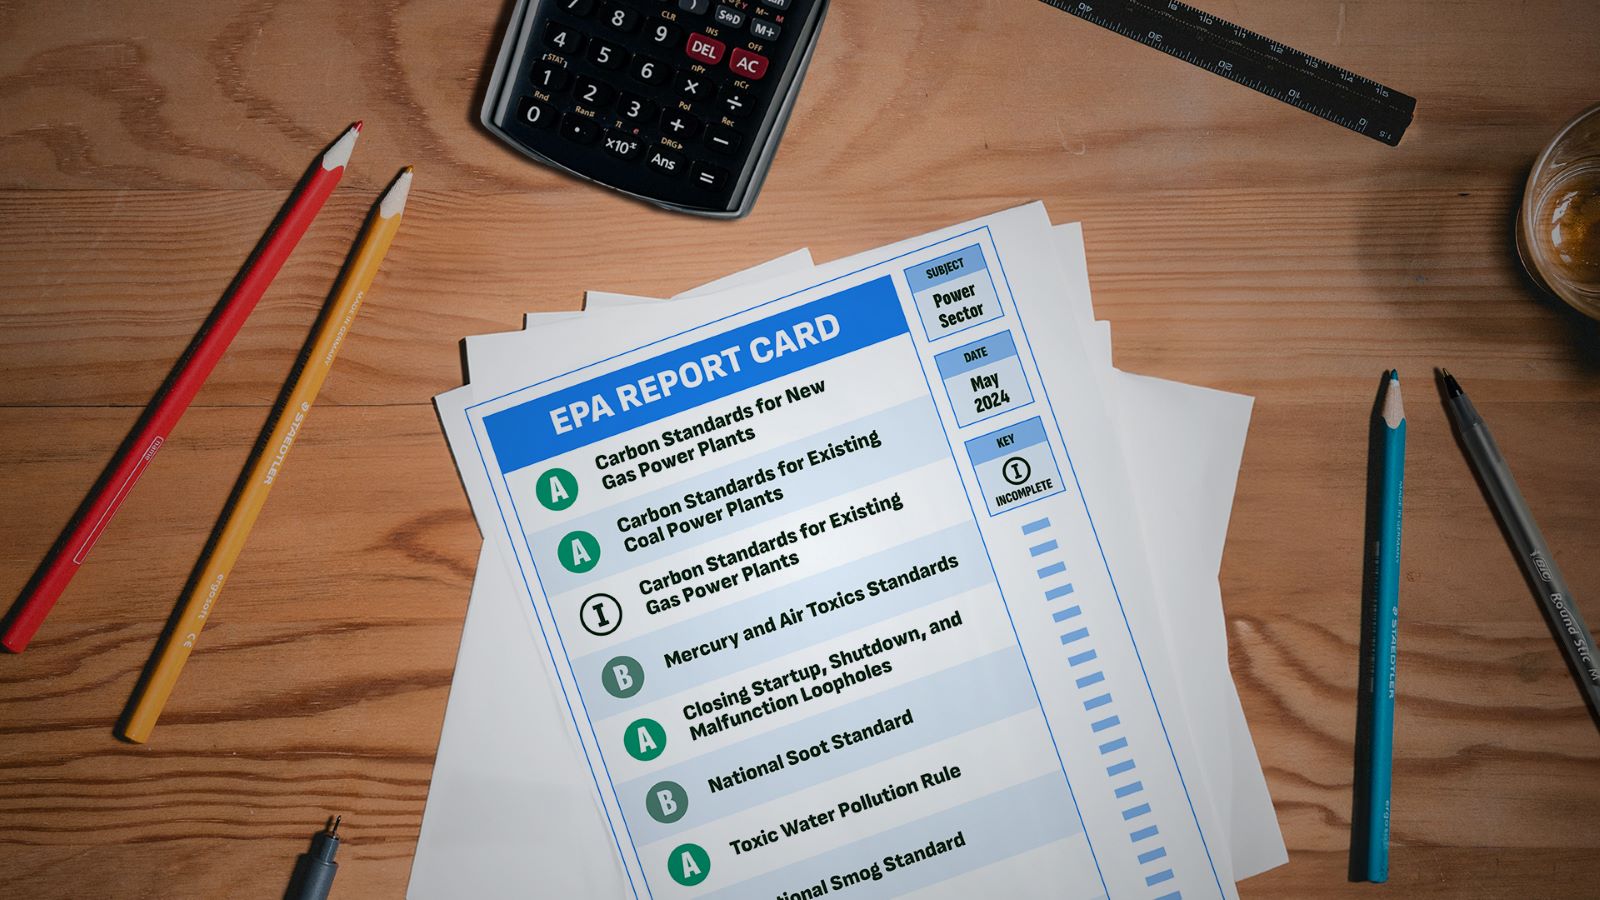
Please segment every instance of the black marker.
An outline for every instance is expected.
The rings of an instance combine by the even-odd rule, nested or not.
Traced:
[[[289,894],[289,900],[326,900],[337,871],[337,865],[334,861],[340,842],[337,832],[343,816],[335,817],[331,827],[314,835],[311,851],[306,857],[300,874]]]

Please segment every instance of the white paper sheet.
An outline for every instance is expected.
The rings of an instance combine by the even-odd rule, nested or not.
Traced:
[[[591,785],[574,786],[554,775],[528,777],[529,746],[539,746],[535,761],[541,772],[572,771],[579,754],[574,740],[551,741],[547,724],[566,715],[553,696],[507,696],[504,686],[530,684],[526,634],[518,635],[516,601],[507,585],[493,583],[502,572],[487,550],[471,607],[412,884],[413,897],[459,895],[464,868],[485,871],[472,893],[488,897],[532,882],[550,885],[552,895],[561,896],[539,859],[567,859],[593,846],[593,837],[573,839],[586,831],[608,834],[591,799]],[[1181,461],[1155,457],[1132,466],[1135,472],[1162,471],[1172,476],[1162,503],[1152,511],[1142,508],[1144,537],[1153,547],[1174,541],[1192,548],[1187,573],[1156,574],[1156,582],[1181,580],[1188,591],[1215,591],[1215,574],[1249,401],[1191,389],[1119,374],[1112,376],[1118,418],[1132,423],[1123,429],[1122,450],[1133,461],[1176,447],[1196,448],[1192,437],[1174,438],[1188,426],[1193,434],[1228,432],[1237,438],[1212,441],[1218,453],[1192,452]],[[1234,735],[1243,735],[1243,751],[1213,743],[1199,752],[1206,781],[1221,781],[1213,772],[1239,769],[1239,779],[1224,791],[1248,796],[1217,802],[1225,821],[1245,834],[1229,839],[1241,873],[1273,863],[1271,849],[1246,850],[1247,844],[1270,845],[1258,814],[1265,792],[1243,722],[1228,674],[1218,599],[1186,604],[1167,625],[1186,635],[1205,633],[1212,648],[1196,654],[1217,663],[1231,701],[1185,698],[1187,706],[1214,703]],[[558,881],[584,896],[608,896],[621,872],[613,866],[575,866]],[[549,815],[527,815],[534,806],[552,806],[570,826],[551,830]],[[1103,323],[1094,328],[1102,351],[1090,353],[1108,366],[1109,348]],[[1187,421],[1165,413],[1176,399],[1181,410],[1199,415]],[[1217,536],[1212,543],[1193,540],[1192,532],[1208,528]],[[508,755],[482,750],[484,741],[519,752]],[[1207,408],[1232,423],[1225,427],[1205,420]],[[550,852],[524,852],[530,838]],[[1273,820],[1270,829],[1280,857],[1282,846]],[[1156,491],[1134,492],[1144,506]],[[1179,499],[1187,490],[1195,500],[1191,510]],[[521,667],[503,664],[507,655],[520,657]],[[495,835],[515,832],[520,839],[499,840]],[[461,865],[464,857],[478,861],[477,867]],[[1192,471],[1202,476],[1181,484]],[[1217,678],[1191,679],[1215,685]],[[521,653],[510,649],[521,638]]]

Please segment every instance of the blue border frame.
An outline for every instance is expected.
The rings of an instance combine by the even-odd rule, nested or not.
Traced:
[[[1128,617],[1126,608],[1099,535],[1099,530],[1085,495],[1082,490],[1081,483],[1059,420],[1054,411],[1053,403],[1050,398],[1048,388],[1040,370],[1036,353],[1019,308],[1017,312],[1018,327],[1033,363],[1035,377],[1038,379],[1045,406],[1050,412],[1050,417],[1066,458],[1069,471],[1073,477],[1075,486],[1096,542],[1096,547],[1122,616],[1127,634],[1146,685],[1147,691],[1169,750],[1169,755],[1172,760],[1191,813],[1191,817],[1214,877],[1220,896],[1226,897],[1226,892],[1222,887],[1214,858],[1205,837],[1204,831],[1199,822],[1192,795],[1187,785],[1187,781],[1183,774],[1181,765],[1176,756],[1176,752],[1152,685]],[[470,405],[462,409],[468,418],[468,423],[481,464],[490,483],[494,480],[487,467],[487,460],[483,453],[476,430],[472,425],[471,412],[479,407],[531,390],[551,381],[557,380],[601,365],[624,356],[636,353],[641,350],[675,339],[689,333],[711,327],[729,319],[745,315],[751,312],[804,293],[817,290],[835,282],[851,277],[867,270],[891,264],[899,260],[925,251],[939,245],[981,232],[987,241],[990,249],[994,252],[995,265],[1000,268],[1002,280],[1005,284],[1007,296],[1014,304],[1014,297],[1004,265],[994,241],[991,228],[987,225],[981,225],[969,230],[953,235],[906,252],[808,286],[700,324],[694,327],[631,348],[576,368],[506,392]],[[1066,773],[1064,763],[1060,755],[1060,750],[1038,692],[1037,685],[1033,683],[1037,703],[1044,719],[1046,728],[1056,751],[1063,775],[1066,780],[1085,839],[1089,846],[1103,888],[1109,893],[1109,889],[1105,883],[1087,826],[1083,819],[1070,778]],[[1000,595],[1017,642],[1018,649],[1022,651],[1023,661],[1031,682],[1034,682],[1031,669],[1011,612],[1009,601],[1006,600],[993,560],[979,524],[979,536],[989,560],[997,591]],[[520,565],[519,571],[530,602],[534,607],[536,620],[544,637],[547,651],[550,655],[553,668],[556,663],[547,630],[544,625],[543,616],[539,614],[538,603],[532,592],[532,585],[528,584],[526,573],[520,572]],[[508,541],[516,543],[505,515],[505,511],[496,493],[495,500]],[[931,398],[935,397],[927,371],[927,366],[920,353],[915,353]],[[620,855],[622,851],[617,836],[616,828],[608,809],[603,809]],[[637,846],[633,844],[630,832],[629,839],[635,860],[642,873],[646,872],[645,866],[639,856]],[[535,580],[539,582],[540,594],[545,597],[545,603],[549,605],[549,598],[538,575],[537,563],[533,563]],[[600,789],[593,762],[587,758],[591,755],[585,750],[585,756],[598,793]],[[620,812],[623,807],[620,799],[617,795],[615,786],[607,770],[607,781],[612,788],[612,794]],[[579,728],[570,697],[564,697],[575,728]],[[534,554],[526,539],[526,530],[522,528],[519,515],[519,530],[524,534],[523,545],[528,551],[531,563]],[[503,472],[500,477],[502,487],[510,499],[511,493]],[[924,343],[929,344],[961,332],[952,332],[937,338],[927,338]],[[625,864],[624,869],[636,898],[638,894],[638,886],[633,884],[632,874],[627,873]],[[966,498],[976,525],[977,521],[976,511],[969,494]],[[945,435],[953,460],[956,454],[947,430]],[[596,746],[600,743],[590,718],[590,732]],[[960,331],[965,331],[994,320],[985,320]],[[907,291],[915,306],[915,297],[906,284]],[[646,893],[653,898],[647,880],[645,884]],[[996,320],[1004,318],[1004,305],[1001,304],[1001,315]],[[552,626],[556,627],[559,640],[559,627],[552,621]],[[562,646],[564,657],[566,653],[563,641]],[[998,288],[996,290],[997,303],[999,301]],[[558,685],[562,681],[558,672]],[[605,769],[603,753],[601,763]],[[568,693],[563,685],[563,695]],[[915,339],[907,336],[915,345]],[[585,719],[589,718],[585,707]],[[624,829],[626,829],[626,819],[624,815]],[[581,689],[580,692],[580,705],[582,705]],[[991,269],[991,283],[994,284]],[[902,277],[904,272],[896,272]],[[1023,372],[1026,378],[1026,366]],[[965,426],[958,426],[959,431]],[[920,310],[917,317],[921,319]],[[578,690],[575,682],[574,689]]]
[[[1024,503],[996,511],[988,511],[988,497],[985,496],[985,511],[990,518],[996,518],[1027,507],[1039,502],[1052,498],[1064,493],[1065,488],[1064,483],[1055,491],[1035,497]],[[1044,443],[1055,467],[1058,478],[1062,477],[1060,461],[1056,456],[1055,449],[1046,431]],[[1024,419],[1009,426],[992,430],[987,434],[980,434],[963,441],[963,449],[969,441],[981,439],[1027,421]],[[974,480],[982,490],[983,485],[977,471],[977,466],[971,463],[971,451],[967,449],[968,463],[972,468]],[[1042,420],[1042,416],[1034,416],[1032,418]]]
[[[1021,361],[1020,350],[1016,356],[1023,379],[1023,385],[1027,392],[1027,401],[986,415],[970,422],[962,422],[948,385],[949,379],[941,379],[941,385],[944,389],[947,401],[958,429],[968,428],[1008,413],[1024,409],[1036,402],[1031,385],[1028,381],[1026,370]],[[1011,334],[1008,326],[988,335],[974,339],[967,344],[936,353],[936,357],[951,353],[958,353],[967,348],[1003,334]]]
[[[908,270],[901,268],[896,271],[906,282],[907,292],[918,321],[923,326],[925,343],[930,344],[965,332],[984,325],[1003,320],[1006,316],[1004,304],[1000,302],[1000,294],[993,277],[993,269],[989,264],[986,256],[984,272],[990,283],[1000,313],[996,316],[984,318],[955,330],[946,332],[936,337],[928,334],[926,320],[917,304],[916,291],[911,290],[909,280],[904,273]],[[907,253],[855,271],[839,277],[846,277],[876,266],[892,263],[897,260],[945,242],[942,240]],[[998,251],[986,226],[982,226],[952,237],[950,240],[983,231],[989,239],[990,249],[994,251],[997,264],[998,262]],[[978,248],[980,253],[985,252],[981,243],[969,245]],[[968,249],[964,246],[952,252]],[[1008,284],[1008,297],[1010,293]]]

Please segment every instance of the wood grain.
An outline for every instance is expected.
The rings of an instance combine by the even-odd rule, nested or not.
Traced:
[[[525,164],[473,124],[482,77],[508,3],[0,0],[0,434],[12,462],[0,471],[0,596],[16,594],[318,147],[356,117],[368,123],[351,172],[27,654],[0,661],[0,860],[9,893],[32,898],[276,897],[322,816],[342,811],[348,828],[337,897],[401,897],[408,874],[479,541],[428,398],[461,382],[459,337],[518,326],[523,311],[574,308],[582,288],[665,294],[804,245],[826,260],[1037,197],[1062,221],[1084,221],[1094,290],[1124,368],[1254,394],[1258,399],[1223,570],[1233,666],[1291,851],[1291,864],[1243,885],[1246,897],[1338,898],[1364,890],[1345,881],[1356,665],[1365,420],[1377,371],[1398,365],[1412,380],[1392,892],[1407,897],[1592,896],[1600,858],[1600,743],[1422,376],[1435,364],[1455,369],[1491,422],[1592,621],[1600,592],[1600,341],[1594,327],[1535,297],[1515,266],[1509,226],[1528,164],[1548,135],[1594,97],[1600,11],[1592,2],[1490,2],[1217,0],[1211,11],[1418,96],[1418,120],[1400,148],[1387,149],[1026,0],[893,3],[837,0],[791,128],[755,214],[736,225],[671,217]],[[110,732],[374,193],[405,163],[419,170],[406,225],[222,603],[150,746],[123,745]]]

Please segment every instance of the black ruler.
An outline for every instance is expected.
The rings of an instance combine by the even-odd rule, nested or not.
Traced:
[[[1047,4],[1334,123],[1392,146],[1397,145],[1413,118],[1416,99],[1182,3],[1165,0],[1041,0]]]

